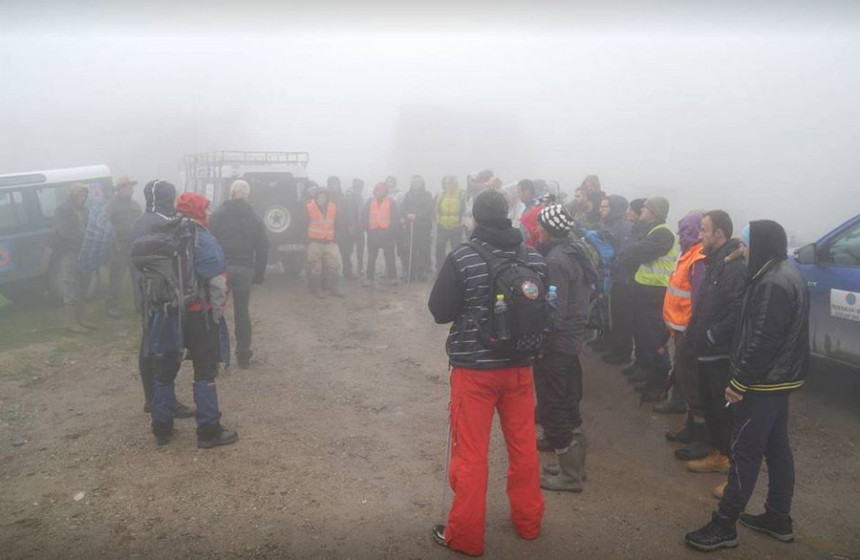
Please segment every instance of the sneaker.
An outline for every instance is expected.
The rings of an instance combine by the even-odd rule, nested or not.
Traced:
[[[708,456],[702,459],[687,462],[687,470],[691,472],[702,473],[720,473],[724,474],[728,473],[730,466],[730,460],[728,456],[721,454],[717,449],[712,449]]]
[[[767,512],[759,515],[741,514],[739,521],[743,525],[749,528],[769,535],[782,542],[787,543],[793,542],[794,538],[791,516],[781,519]]]
[[[220,446],[233,444],[238,441],[239,437],[237,432],[224,428],[217,437],[213,438],[202,439],[198,436],[198,448],[208,449]]]
[[[445,525],[438,524],[433,526],[432,531],[433,536],[435,541],[439,544],[446,547],[448,546],[448,543],[444,536]]]
[[[686,534],[685,539],[685,544],[692,548],[702,551],[712,551],[723,547],[730,548],[738,546],[738,539],[735,524],[721,517],[714,513],[710,522],[699,530]]]

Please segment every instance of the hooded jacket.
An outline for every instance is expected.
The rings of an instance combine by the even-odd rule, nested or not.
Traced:
[[[556,286],[558,296],[556,309],[552,322],[552,329],[548,337],[547,351],[568,355],[578,355],[581,349],[588,313],[588,305],[593,285],[598,281],[598,274],[591,259],[581,245],[569,236],[554,238],[537,246],[538,251],[545,257],[547,265],[547,284]]]
[[[247,201],[242,199],[232,199],[224,202],[212,215],[210,219],[210,230],[222,247],[228,266],[240,266],[254,269],[256,281],[262,281],[265,275],[269,250],[269,242],[265,227],[261,219],[254,211]]]
[[[628,201],[623,197],[619,195],[608,195],[610,210],[609,215],[602,221],[601,230],[609,233],[609,239],[617,255],[621,249],[624,242],[631,234],[632,224],[626,218],[626,213],[628,206]]]
[[[739,393],[750,392],[774,393],[796,389],[803,385],[809,364],[809,336],[808,331],[809,299],[807,285],[793,262],[787,258],[787,243],[785,230],[777,223],[767,219],[750,223],[749,268],[751,278],[742,302],[739,325],[735,332],[731,362],[731,374],[730,387]]]
[[[454,366],[475,369],[496,369],[531,365],[532,358],[517,360],[495,357],[479,340],[476,319],[481,326],[489,320],[492,293],[489,283],[489,268],[483,258],[468,244],[463,243],[449,253],[442,266],[429,298],[429,308],[436,322],[442,324],[452,322],[446,346],[450,364]],[[471,239],[480,243],[488,250],[495,254],[513,258],[523,242],[521,231],[512,227],[511,221],[507,219],[495,226],[478,224],[472,234]],[[543,257],[535,250],[530,248],[527,255],[529,264],[535,269],[545,282],[547,268]]]
[[[730,239],[720,247],[706,254],[704,262],[705,274],[697,294],[693,301],[693,314],[687,330],[687,337],[692,343],[694,351],[700,361],[726,360],[730,358],[733,337],[739,318],[741,305],[747,282],[747,272],[746,261],[738,250],[740,243],[737,239]]]

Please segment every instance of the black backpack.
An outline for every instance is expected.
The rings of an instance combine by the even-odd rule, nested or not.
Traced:
[[[145,317],[149,316],[149,311],[156,309],[184,311],[198,296],[198,281],[193,260],[193,248],[195,243],[196,229],[193,222],[182,216],[161,223],[150,233],[138,237],[133,243],[131,249],[131,262],[138,273]]]
[[[550,316],[550,309],[546,298],[547,288],[544,281],[528,260],[528,250],[522,243],[518,248],[516,257],[497,256],[477,242],[470,242],[469,246],[477,252],[487,264],[489,272],[488,278],[491,291],[489,305],[489,320],[482,325],[477,320],[479,338],[483,345],[497,356],[513,359],[521,359],[537,355],[543,349]],[[504,295],[504,301],[507,307],[507,323],[510,335],[506,340],[500,338],[499,327],[495,322],[494,305],[498,295]]]

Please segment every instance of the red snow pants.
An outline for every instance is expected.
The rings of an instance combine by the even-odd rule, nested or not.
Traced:
[[[541,490],[534,413],[534,393],[531,366],[489,370],[478,370],[454,367],[451,374],[451,400],[450,404],[451,452],[449,478],[454,497],[445,532],[449,548],[474,556],[483,555],[488,475],[488,451],[494,411],[498,410],[508,453],[507,492],[510,502],[511,520],[518,535],[525,539],[534,539],[539,535],[544,509],[544,498]]]

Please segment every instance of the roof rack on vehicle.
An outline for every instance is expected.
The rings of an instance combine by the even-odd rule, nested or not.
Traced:
[[[309,160],[309,152],[271,151],[215,151],[184,156],[186,165],[238,164],[291,164],[306,167]]]

